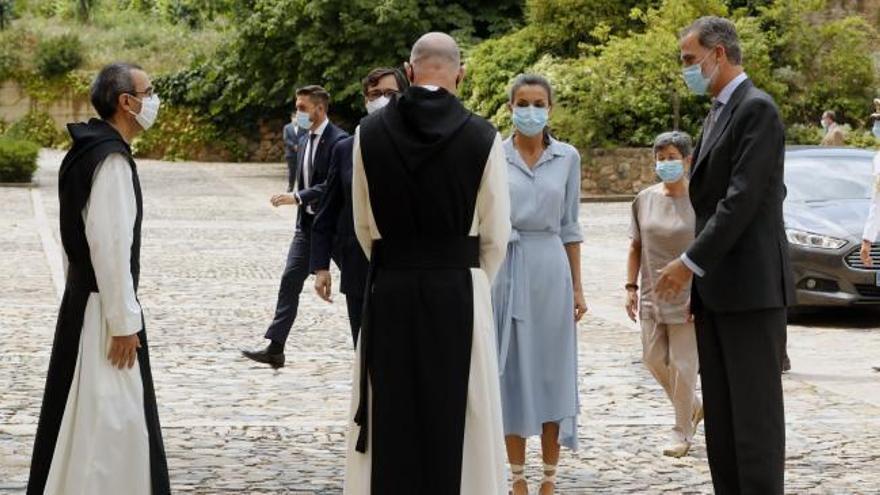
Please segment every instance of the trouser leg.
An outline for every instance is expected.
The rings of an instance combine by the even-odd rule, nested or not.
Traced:
[[[280,283],[274,318],[265,335],[266,338],[283,345],[286,341],[297,315],[299,299],[305,281],[309,275],[310,235],[308,231],[298,229],[295,234],[288,253],[287,261]]]
[[[700,403],[696,397],[696,384],[698,376],[698,356],[695,329],[693,323],[667,325],[667,336],[669,344],[669,362],[670,392],[676,418],[676,429],[689,440],[693,438],[693,421],[694,409]]]

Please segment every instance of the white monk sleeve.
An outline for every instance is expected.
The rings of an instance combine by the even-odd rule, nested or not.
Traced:
[[[480,251],[480,260],[482,268],[492,282],[505,258],[511,230],[510,217],[510,201],[506,159],[505,159],[500,135],[496,135],[484,172],[477,198],[476,208],[479,221]]]
[[[372,211],[369,196],[369,190],[360,147],[359,127],[355,132],[353,148],[352,197],[353,221],[356,236],[367,258],[370,259],[373,239],[371,230],[372,216]]]
[[[111,154],[99,165],[94,174],[90,198],[83,212],[90,255],[96,278],[103,313],[107,319],[110,335],[115,336],[133,335],[142,329],[141,309],[135,294],[130,263],[137,209],[131,169],[127,160],[121,154]]]

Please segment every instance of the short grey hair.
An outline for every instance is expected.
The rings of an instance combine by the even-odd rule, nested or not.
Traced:
[[[655,138],[653,146],[653,154],[656,155],[661,150],[669,146],[675,147],[681,154],[684,159],[692,155],[693,147],[692,138],[687,133],[680,131],[663,132]]]
[[[548,102],[551,106],[553,104],[554,94],[552,86],[548,80],[548,79],[543,76],[535,74],[519,74],[513,81],[508,93],[508,99],[510,103],[513,103],[514,98],[518,90],[524,86],[530,86],[534,85],[543,87],[546,91],[548,96]]]
[[[833,122],[837,122],[837,118],[836,113],[832,110],[826,110],[822,115],[823,118],[826,117],[830,118]]]
[[[412,47],[410,58],[410,63],[415,65],[431,59],[443,61],[457,69],[461,64],[461,53],[457,43],[450,35],[440,32],[431,32],[420,37]]]
[[[724,46],[727,55],[727,59],[732,63],[738,65],[742,65],[742,53],[737,32],[734,23],[727,19],[714,16],[706,16],[700,18],[695,21],[681,33],[681,38],[685,38],[692,33],[697,33],[698,38],[700,45],[706,48],[712,49],[719,45]]]
[[[92,105],[100,117],[105,120],[111,118],[117,112],[118,99],[121,94],[134,94],[136,90],[132,74],[132,70],[143,70],[140,66],[131,63],[117,62],[104,66],[100,71],[91,85],[90,98]]]

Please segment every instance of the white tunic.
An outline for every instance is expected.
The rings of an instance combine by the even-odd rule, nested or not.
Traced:
[[[873,163],[874,185],[871,204],[867,221],[863,233],[862,239],[873,243],[877,241],[878,233],[880,233],[880,151],[875,155]]]
[[[477,196],[476,209],[470,235],[480,237],[480,269],[471,269],[473,283],[474,317],[473,339],[469,376],[463,450],[461,495],[502,495],[507,493],[506,480],[506,456],[502,419],[495,332],[490,291],[491,283],[503,262],[510,233],[510,210],[506,164],[499,135],[495,138]],[[355,450],[359,429],[353,420],[359,402],[360,352],[354,364],[352,395],[347,434],[347,448],[344,493],[348,495],[370,494],[372,448],[363,454]],[[355,230],[360,243],[369,258],[373,240],[381,238],[370,204],[369,191],[360,149],[359,132],[356,132],[353,154],[352,200]],[[372,445],[372,438],[368,438],[368,445]]]
[[[130,260],[137,209],[130,165],[122,155],[112,153],[95,170],[90,197],[82,213],[99,292],[90,294],[85,311],[77,361],[44,493],[48,495],[149,495],[151,491],[149,441],[144,413],[143,386],[138,365],[120,370],[112,366],[107,357],[113,336],[126,336],[139,332],[142,326],[141,309],[136,297],[131,273]]]

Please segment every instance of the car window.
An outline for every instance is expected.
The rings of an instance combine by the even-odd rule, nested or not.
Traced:
[[[785,165],[785,181],[788,192],[787,199],[793,201],[823,201],[865,199],[871,199],[873,182],[872,173],[872,161],[868,159],[847,157],[787,157]]]

